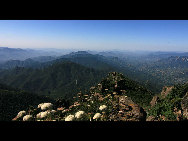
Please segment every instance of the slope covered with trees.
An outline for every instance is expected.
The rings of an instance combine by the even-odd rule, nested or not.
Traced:
[[[97,54],[91,54],[85,51],[79,51],[77,52],[73,52],[69,54],[58,57],[43,56],[30,59],[27,59],[23,61],[15,60],[8,61],[5,63],[0,65],[1,70],[2,69],[9,69],[17,67],[32,68],[37,68],[39,69],[48,67],[56,63],[64,62],[69,61],[82,65],[88,68],[92,68],[96,70],[108,72],[110,72],[114,71],[122,73],[127,77],[139,82],[146,87],[154,92],[159,92],[160,90],[163,86],[162,80],[158,77],[153,75],[149,72],[147,70],[143,71],[142,70],[144,69],[138,69],[141,68],[137,63],[134,63],[138,61],[125,56],[124,60],[121,56],[120,58],[112,55],[113,56],[104,56]]]
[[[127,53],[125,57],[120,56],[122,57],[113,56],[113,53],[111,53],[111,56],[105,56],[97,54],[91,54],[87,52],[83,51],[78,51],[80,52],[76,52],[65,55],[56,60],[53,61],[58,61],[67,60],[83,65],[87,67],[92,68],[99,70],[104,70],[108,72],[110,72],[114,71],[122,73],[127,77],[133,80],[137,81],[146,87],[154,92],[159,92],[162,88],[164,86],[161,80],[146,71],[142,72],[144,71],[139,70],[139,65],[135,62],[138,62],[137,58],[136,60],[135,60],[129,56],[127,58]]]
[[[150,120],[163,121],[169,121],[167,120],[173,121],[177,120],[179,121],[188,119],[188,104],[187,106],[188,101],[187,96],[188,98],[188,83],[184,83],[186,84],[181,84],[175,85],[172,87],[164,87],[162,92],[159,94],[153,97],[152,101],[151,102],[151,107],[148,112],[150,117]]]
[[[54,98],[59,97],[68,97],[66,98],[72,97],[73,94],[78,92],[87,90],[90,87],[98,82],[104,76],[106,72],[104,71],[99,71],[89,68],[87,68],[81,65],[68,61],[59,62],[56,62],[46,67],[38,69],[26,68],[17,67],[13,69],[1,71],[0,76],[0,82],[4,83],[11,86],[15,88],[19,88],[24,90],[33,92],[44,95],[47,95]]]
[[[16,116],[19,111],[24,110],[29,110],[32,106],[36,106],[39,104],[37,103],[48,102],[53,102],[55,101],[45,96],[39,96],[35,94],[26,92],[21,90],[15,89],[5,85],[1,84],[0,85],[0,121],[9,121]]]

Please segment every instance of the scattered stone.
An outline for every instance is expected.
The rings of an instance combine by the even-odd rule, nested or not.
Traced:
[[[147,121],[154,121],[155,119],[155,117],[153,116],[148,116],[146,120]]]
[[[154,96],[151,101],[150,103],[151,107],[152,107],[158,103],[156,102],[160,99],[159,98],[158,96]]]
[[[62,111],[66,108],[63,107],[59,107],[61,108],[57,108],[57,111]]]
[[[161,93],[162,98],[165,98],[171,91],[174,87],[173,86],[167,87],[169,86],[165,86],[164,88],[163,86],[163,89]]]

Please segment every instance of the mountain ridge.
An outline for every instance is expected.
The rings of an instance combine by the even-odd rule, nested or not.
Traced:
[[[63,93],[66,93],[61,96],[64,96],[72,93],[69,91],[75,91],[87,89],[88,87],[89,86],[95,83],[101,79],[104,75],[106,73],[102,71],[98,71],[90,68],[87,68],[81,65],[71,62],[68,61],[64,62],[57,62],[50,66],[41,69],[37,69],[25,68],[18,67],[14,69],[6,71],[2,71],[1,74],[0,78],[1,82],[5,83],[9,85],[31,91],[38,92],[42,94],[43,92],[47,95],[49,95],[54,96],[52,95],[56,93],[60,96],[63,90]],[[76,87],[76,80],[78,81],[78,85]]]

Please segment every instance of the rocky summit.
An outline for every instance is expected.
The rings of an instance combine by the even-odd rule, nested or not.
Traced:
[[[58,104],[58,107],[53,106],[53,109],[51,106],[50,108],[46,107],[42,109],[41,107],[45,105],[49,105],[49,103],[43,103],[39,104],[37,108],[35,107],[30,110],[25,112],[25,115],[20,116],[20,113],[12,120],[19,121],[24,119],[27,120],[27,117],[23,117],[27,115],[32,115],[32,118],[28,118],[28,120],[39,121],[145,121],[147,114],[142,107],[141,107],[132,100],[131,97],[127,96],[127,92],[131,86],[125,83],[127,81],[124,76],[120,73],[114,72],[110,72],[108,76],[95,86],[90,88],[90,92],[86,93],[79,92],[76,96],[73,97],[73,102],[67,107]]]

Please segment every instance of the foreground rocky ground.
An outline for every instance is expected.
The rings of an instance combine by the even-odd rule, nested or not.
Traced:
[[[171,95],[171,91],[175,88],[173,87],[164,87],[164,88],[160,95],[154,96],[147,108],[143,108],[132,100],[130,93],[141,92],[144,90],[145,93],[146,91],[138,85],[134,85],[137,87],[135,90],[129,91],[129,89],[134,89],[130,86],[134,84],[129,81],[125,80],[124,76],[119,73],[113,72],[108,74],[107,78],[103,80],[96,86],[90,88],[90,92],[85,94],[81,93],[81,92],[76,95],[78,96],[73,97],[74,101],[73,104],[67,107],[60,104],[59,103],[59,107],[55,106],[51,103],[42,103],[37,106],[39,107],[32,107],[27,111],[20,111],[17,116],[12,121],[153,121],[184,120],[188,119],[188,107],[187,103],[188,99],[188,92],[180,99],[176,98],[177,99],[167,98]],[[180,106],[175,105],[171,105],[166,108],[163,104],[166,99],[168,103],[170,99],[171,100],[178,100]],[[172,115],[176,118],[172,119],[168,118],[168,115]],[[158,113],[161,110],[159,109],[164,107],[167,109],[163,109],[164,112]],[[58,102],[61,103],[60,99]],[[167,113],[170,111],[172,113]]]

